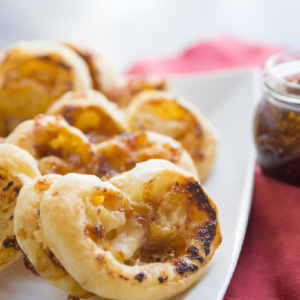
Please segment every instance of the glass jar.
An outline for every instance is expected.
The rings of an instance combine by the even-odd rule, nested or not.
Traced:
[[[300,48],[281,52],[271,57],[266,63],[265,71],[264,96],[257,108],[254,123],[254,134],[257,151],[257,158],[263,173],[276,179],[296,185],[300,187]]]

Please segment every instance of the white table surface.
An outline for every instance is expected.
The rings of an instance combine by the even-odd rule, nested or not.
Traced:
[[[294,0],[149,0],[0,0],[0,47],[4,47],[18,40],[35,38],[61,40],[80,43],[100,49],[107,53],[115,63],[120,71],[126,70],[132,63],[143,58],[165,57],[179,53],[188,46],[195,42],[205,39],[222,35],[227,35],[258,42],[288,45],[297,45],[300,41],[299,21],[300,1]]]

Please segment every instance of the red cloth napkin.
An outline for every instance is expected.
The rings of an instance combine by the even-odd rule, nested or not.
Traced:
[[[274,180],[263,175],[258,167],[256,169],[253,202],[247,230],[243,246],[238,263],[225,297],[226,300],[237,299],[288,299],[286,300],[300,299],[300,188]]]
[[[229,68],[243,66],[258,66],[263,67],[265,62],[268,57],[282,49],[282,47],[274,46],[268,46],[257,44],[252,44],[231,38],[226,37],[199,43],[189,48],[179,56],[164,59],[148,60],[139,62],[129,69],[127,73],[132,74],[147,74],[152,73],[164,75],[174,73],[181,73],[202,71]]]
[[[225,296],[224,300],[247,299],[300,299],[300,188],[274,180],[265,176],[256,167],[253,201],[249,222],[244,242],[237,266]],[[190,72],[253,65],[263,67],[267,58],[283,48],[249,43],[229,38],[222,38],[199,43],[193,46],[178,57],[156,60],[148,60],[137,63],[127,72],[133,74],[145,74],[149,73],[164,74]]]

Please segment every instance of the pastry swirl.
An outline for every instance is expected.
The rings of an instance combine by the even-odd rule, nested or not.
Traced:
[[[0,61],[0,109],[1,113],[0,126],[0,136],[6,135],[12,131],[19,123],[36,115],[45,112],[50,105],[67,91],[72,90],[79,90],[92,88],[92,83],[88,68],[85,62],[76,52],[60,43],[40,40],[33,40],[31,41],[22,41],[13,45],[4,52]]]
[[[171,162],[192,173],[198,179],[198,172],[191,157],[183,147],[181,143],[168,136],[148,131],[137,131],[135,132],[121,134],[101,143],[92,145],[93,152],[97,156],[98,162],[97,174],[100,178],[114,176],[125,171],[129,171],[138,163],[146,161],[150,159],[164,159]]]
[[[210,261],[221,240],[217,209],[205,190],[193,176],[169,162],[162,160],[150,160],[139,164],[132,170],[119,176],[114,177],[108,182],[103,182],[98,178],[90,175],[68,174],[55,181],[43,195],[40,204],[40,216],[45,239],[50,249],[64,267],[84,289],[102,297],[114,299],[141,299],[141,294],[144,299],[166,299],[186,289],[198,279],[204,266]]]
[[[49,248],[44,238],[40,218],[40,201],[44,194],[54,182],[60,179],[61,175],[46,175],[26,184],[22,189],[18,197],[18,200],[15,209],[14,225],[17,241],[24,254],[33,266],[34,271],[45,279],[51,284],[65,291],[74,297],[89,298],[93,295],[81,288],[79,284],[67,272]]]
[[[185,151],[181,144],[170,137],[152,132],[142,132],[124,133],[120,135],[115,135],[109,139],[96,144],[90,143],[87,137],[78,129],[68,124],[62,116],[51,116],[39,115],[33,120],[26,121],[21,124],[6,138],[6,142],[17,145],[27,151],[38,161],[38,165],[42,175],[51,174],[59,174],[64,175],[70,173],[92,174],[102,178],[107,178],[131,169],[138,163],[154,158],[166,159],[191,172],[197,177],[199,176],[193,161],[189,154]]]
[[[93,159],[94,157],[87,137],[78,129],[69,125],[61,116],[49,116],[39,115],[33,120],[29,120],[22,123],[6,138],[6,142],[17,145],[30,153],[38,162],[39,168],[42,174],[43,175],[51,173],[60,174],[66,174],[72,172],[93,174]]]
[[[77,45],[65,43],[63,44],[67,46],[73,50],[79,55],[81,56],[88,66],[92,81],[92,88],[103,93],[105,93],[111,89],[116,85],[117,77],[116,72],[110,60],[99,52],[94,51],[90,49],[86,49]]]
[[[22,255],[19,249],[19,247],[16,241],[13,223],[14,219],[14,211],[19,192],[24,185],[40,175],[36,162],[30,154],[16,146],[2,143],[4,144],[0,144],[0,271],[16,260]]]
[[[123,113],[116,104],[106,99],[104,95],[94,90],[88,90],[86,91],[72,91],[67,93],[57,101],[47,110],[46,114],[56,116],[60,115],[64,117],[69,124],[79,129],[89,137],[90,141],[95,143],[106,139],[114,135],[129,131],[129,127]]]
[[[134,98],[136,96],[144,91],[150,91],[154,90],[165,91],[170,89],[168,82],[163,78],[152,76],[143,77],[139,76],[135,76],[126,80],[121,84],[115,86],[106,92],[106,95],[110,101],[114,102],[120,106],[124,108],[128,106]]]
[[[146,91],[139,94],[135,97],[127,108],[127,115],[129,124],[132,130],[148,130],[164,134],[172,137],[176,140],[180,141],[192,157],[198,170],[200,180],[203,181],[207,178],[211,171],[213,163],[215,159],[217,146],[217,136],[215,131],[203,114],[193,105],[185,100],[176,96],[170,92],[162,91]]]

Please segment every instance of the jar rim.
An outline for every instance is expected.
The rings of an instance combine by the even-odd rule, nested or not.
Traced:
[[[265,87],[265,91],[267,95],[271,96],[274,102],[279,103],[285,103],[289,105],[299,105],[300,103],[300,99],[296,97],[292,97],[282,94],[280,94],[271,89],[270,88],[270,87],[266,85]]]
[[[286,58],[290,58],[292,54],[298,54],[298,59],[294,61],[298,61],[299,63],[299,70],[298,74],[300,75],[300,46],[296,46],[288,49],[286,49],[273,55],[266,61],[265,66],[265,70],[266,76],[270,76],[278,83],[291,88],[299,89],[300,92],[300,83],[291,82],[285,78],[280,76],[276,71],[276,66],[283,65],[284,63],[293,62],[291,59],[289,61],[288,59],[284,60],[280,63],[278,62],[282,59]]]

